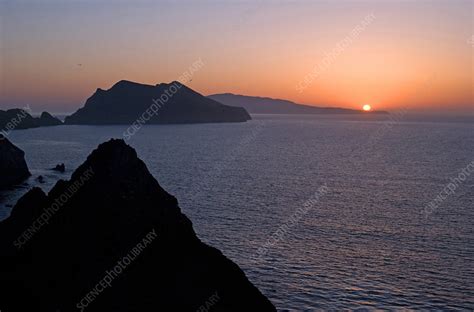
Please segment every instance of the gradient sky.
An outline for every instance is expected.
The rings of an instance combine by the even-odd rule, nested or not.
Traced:
[[[82,106],[87,98],[98,88],[108,89],[116,82],[123,79],[152,84],[176,80],[195,61],[201,58],[205,65],[193,77],[188,85],[200,93],[207,94],[228,92],[282,98],[309,104],[358,108],[367,103],[378,109],[396,110],[401,109],[472,113],[474,109],[473,92],[473,58],[474,52],[473,1],[440,0],[436,1],[257,1],[66,1],[36,1],[0,0],[0,108],[20,107],[29,104],[33,111],[71,112]],[[317,78],[301,93],[295,87],[322,62],[371,12],[376,18],[320,71]]]

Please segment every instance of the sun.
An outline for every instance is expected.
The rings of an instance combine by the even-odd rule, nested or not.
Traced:
[[[369,104],[364,104],[362,108],[364,111],[371,111],[372,108],[371,107]]]

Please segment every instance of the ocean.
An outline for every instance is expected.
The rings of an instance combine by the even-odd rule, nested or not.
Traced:
[[[242,268],[250,280],[282,311],[360,309],[425,309],[474,310],[474,170],[474,122],[422,121],[398,117],[361,115],[351,116],[254,115],[252,122],[236,123],[144,126],[127,143],[133,147],[163,188],[176,197],[183,212],[190,218],[199,237],[205,242],[219,249]],[[25,152],[28,165],[33,175],[22,188],[0,194],[0,219],[7,218],[17,198],[34,185],[47,191],[60,179],[67,179],[97,145],[112,138],[121,138],[128,126],[64,126],[13,131],[8,138]],[[65,163],[67,170],[64,174],[48,170],[59,163]],[[36,179],[41,174],[45,181],[42,185]]]

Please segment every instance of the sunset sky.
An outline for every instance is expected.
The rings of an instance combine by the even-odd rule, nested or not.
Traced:
[[[108,89],[116,82],[123,79],[152,84],[174,81],[199,58],[204,62],[203,68],[196,72],[188,86],[205,95],[225,92],[281,98],[309,104],[358,108],[367,103],[375,109],[394,110],[404,108],[417,110],[473,113],[473,58],[474,54],[473,1],[442,0],[438,1],[225,1],[28,1],[0,0],[0,108],[20,107],[29,104],[34,111],[71,112],[82,106],[87,98],[98,88]]]

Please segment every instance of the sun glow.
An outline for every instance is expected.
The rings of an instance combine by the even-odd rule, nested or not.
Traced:
[[[366,104],[364,105],[363,105],[362,109],[365,111],[371,111],[371,109],[372,109],[370,105]]]

